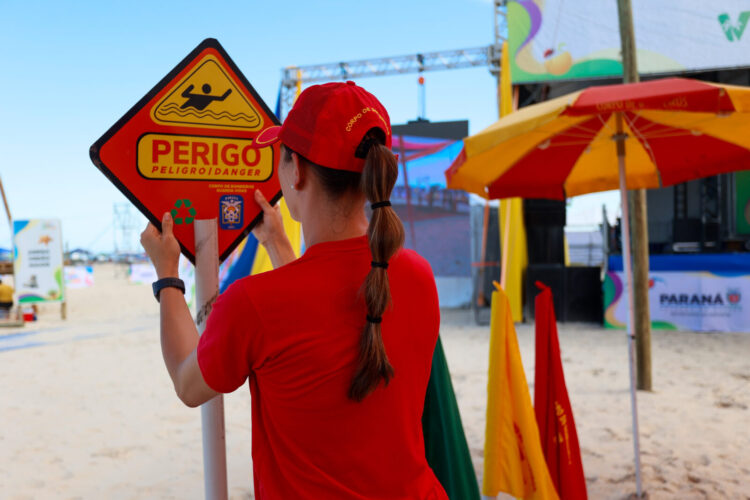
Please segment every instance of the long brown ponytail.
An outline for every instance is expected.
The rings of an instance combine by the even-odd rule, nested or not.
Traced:
[[[369,243],[374,264],[368,274],[363,285],[364,296],[367,308],[367,321],[361,335],[358,366],[349,390],[349,397],[356,401],[361,401],[377,387],[381,380],[387,385],[395,373],[388,359],[381,333],[380,319],[391,301],[390,288],[385,265],[404,243],[404,230],[401,221],[389,204],[374,209],[369,224],[368,231]],[[398,175],[398,163],[390,149],[379,143],[372,143],[374,137],[368,134],[363,141],[363,145],[370,141],[361,178],[361,189],[371,203],[388,201]]]

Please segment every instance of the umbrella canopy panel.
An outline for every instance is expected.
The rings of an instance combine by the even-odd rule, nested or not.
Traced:
[[[691,80],[674,78],[635,84],[595,87],[525,108],[499,121],[478,134],[466,139],[464,152],[446,173],[450,187],[462,188],[492,199],[515,196],[558,199],[593,192],[616,189],[619,184],[617,163],[611,160],[616,157],[617,115],[622,117],[622,133],[625,138],[625,164],[627,189],[660,187],[729,171],[750,169],[750,88],[723,86]]]

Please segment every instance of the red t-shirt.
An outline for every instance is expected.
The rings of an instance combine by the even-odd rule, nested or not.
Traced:
[[[447,499],[445,493],[426,461],[421,421],[425,395],[439,328],[439,310],[435,283],[429,264],[414,252],[402,249],[390,260],[388,272],[393,305],[383,314],[382,331],[386,351],[396,374],[387,387],[380,386],[359,404],[346,397],[358,360],[360,335],[365,323],[366,310],[361,289],[372,259],[366,237],[313,245],[299,259],[276,270],[236,281],[216,301],[198,346],[197,359],[206,383],[216,391],[227,393],[236,390],[249,378],[252,406],[252,442],[255,495],[259,500],[320,499]]]

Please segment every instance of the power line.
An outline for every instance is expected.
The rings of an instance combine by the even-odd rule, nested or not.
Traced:
[[[131,209],[130,203],[114,203],[113,208],[113,233],[114,253],[132,253],[133,233],[137,228],[137,216]]]

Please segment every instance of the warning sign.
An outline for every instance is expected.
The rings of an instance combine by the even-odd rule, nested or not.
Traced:
[[[268,145],[260,135],[269,128],[278,125],[278,121],[216,40],[207,38],[196,48],[92,146],[90,152],[93,163],[158,227],[164,212],[170,212],[175,220],[174,232],[185,255],[194,262],[194,221],[198,219],[216,219],[219,230],[219,256],[223,261],[261,218],[261,208],[254,202],[253,191],[259,188],[268,199],[275,201],[281,196],[276,171],[279,155],[279,143]]]
[[[217,180],[243,180],[264,182],[269,179],[273,170],[273,157],[271,148],[257,148],[252,140],[219,138],[213,137],[187,136],[168,134],[145,134],[138,140],[137,157],[138,170],[144,177],[152,179]]]
[[[154,121],[162,123],[205,127],[205,126],[256,131],[264,127],[263,120],[252,104],[237,87],[232,80],[222,68],[220,62],[214,57],[208,54],[194,70],[170,89],[165,97],[151,109]]]

